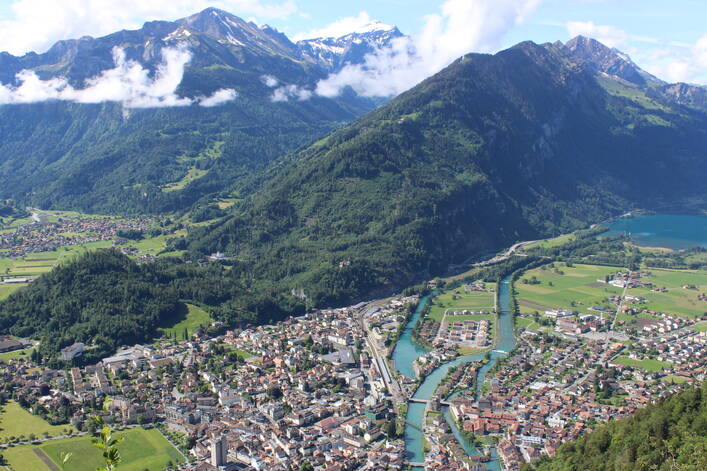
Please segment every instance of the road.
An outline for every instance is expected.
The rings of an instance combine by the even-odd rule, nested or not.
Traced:
[[[480,262],[474,264],[473,267],[481,267],[498,263],[505,260],[509,258],[519,249],[526,245],[528,245],[538,241],[523,241],[515,244],[508,249],[504,252],[490,259]],[[520,255],[525,256],[525,254],[517,254]]]
[[[623,305],[623,302],[626,296],[627,291],[631,281],[632,273],[629,269],[629,275],[619,300],[619,302],[610,330],[615,330],[615,326],[618,316],[620,310]],[[608,342],[608,336],[607,338],[607,344]]]

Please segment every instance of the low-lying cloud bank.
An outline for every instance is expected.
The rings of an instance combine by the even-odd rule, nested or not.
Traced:
[[[543,0],[445,0],[439,13],[425,17],[425,24],[421,34],[415,38],[403,37],[395,39],[389,46],[379,49],[366,57],[363,64],[349,65],[317,83],[315,89],[285,85],[275,89],[271,98],[274,102],[289,99],[301,100],[313,95],[333,97],[338,95],[349,86],[362,96],[395,96],[409,89],[426,78],[435,74],[463,55],[472,52],[495,52],[506,32],[522,22]]]
[[[87,80],[85,88],[77,89],[70,85],[65,78],[54,78],[47,80],[41,80],[34,71],[24,70],[16,75],[18,86],[4,85],[0,84],[0,104],[24,104],[55,100],[86,104],[91,103],[118,102],[127,108],[153,108],[187,106],[194,104],[206,107],[212,107],[224,104],[235,99],[237,95],[234,89],[220,89],[208,97],[180,97],[175,93],[184,76],[185,67],[190,61],[193,55],[184,47],[162,49],[162,61],[156,70],[154,76],[150,77],[149,70],[138,63],[127,59],[123,49],[114,48],[113,53],[115,68],[103,71],[100,75]]]

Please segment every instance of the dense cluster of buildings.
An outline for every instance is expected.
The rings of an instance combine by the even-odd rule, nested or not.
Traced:
[[[116,236],[122,231],[145,231],[153,222],[147,218],[116,219],[110,218],[91,218],[87,217],[71,218],[65,217],[57,218],[56,222],[49,222],[47,216],[41,218],[36,218],[30,223],[19,227],[13,232],[0,233],[0,249],[6,250],[3,256],[14,258],[24,257],[28,254],[53,251],[66,246],[80,245],[90,242],[113,240],[120,239]]]
[[[706,335],[695,334],[659,343],[663,361],[674,360],[676,354],[685,361],[663,372],[652,372],[615,363],[608,360],[630,349],[621,343],[607,344],[600,342],[570,342],[557,337],[525,332],[516,351],[502,363],[490,381],[490,391],[479,398],[461,398],[453,400],[450,410],[463,429],[478,436],[493,435],[499,437],[498,452],[503,461],[505,469],[516,470],[525,462],[529,462],[545,454],[552,456],[562,442],[574,439],[593,428],[598,423],[626,416],[655,399],[671,393],[678,387],[669,379],[671,375],[679,375],[690,381],[703,381],[707,373],[704,360]],[[649,349],[659,348],[650,344]]]

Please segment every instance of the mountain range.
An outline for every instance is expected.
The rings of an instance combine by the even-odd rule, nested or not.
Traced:
[[[707,115],[699,106],[684,106],[663,93],[601,70],[607,62],[591,61],[589,54],[607,49],[594,41],[578,39],[568,45],[523,43],[494,55],[470,54],[365,117],[338,130],[269,169],[259,190],[243,201],[225,221],[190,234],[190,250],[203,255],[219,249],[241,260],[253,260],[253,272],[295,290],[308,289],[319,305],[342,300],[328,297],[333,291],[320,281],[339,277],[351,299],[361,296],[372,286],[401,286],[444,273],[451,264],[521,241],[568,232],[633,208],[680,207],[692,201],[703,201],[707,191]],[[630,63],[616,72],[649,82],[649,76]]]
[[[51,100],[0,106],[0,198],[12,198],[21,203],[46,208],[70,208],[93,212],[148,213],[182,211],[201,200],[207,201],[215,195],[238,195],[240,182],[272,161],[373,109],[381,101],[358,97],[351,91],[336,98],[274,100],[274,91],[281,87],[311,87],[346,64],[363,60],[364,54],[402,34],[397,29],[372,23],[365,31],[345,36],[294,43],[272,27],[256,25],[220,10],[212,8],[175,22],[153,21],[134,31],[122,31],[103,37],[60,41],[44,54],[29,53],[21,57],[0,53],[0,82],[7,87],[19,86],[18,72],[31,71],[44,81],[65,77],[69,85],[79,90],[90,85],[96,78],[116,67],[115,50],[120,48],[128,64],[137,64],[155,78],[164,62],[163,52],[172,48],[187,49],[191,57],[175,92],[178,97],[209,96],[221,89],[235,90],[237,99],[211,109],[197,106],[130,109],[116,102],[84,104]]]
[[[44,55],[3,56],[3,64],[15,64],[11,74],[27,66],[45,80],[62,76],[79,88],[110,65],[116,46],[123,49],[127,58],[159,75],[161,51],[172,46],[187,47],[192,56],[177,90],[178,97],[208,96],[219,90],[235,89],[238,98],[216,107],[191,106],[127,110],[117,103],[80,104],[57,101],[0,106],[0,196],[43,207],[105,212],[182,212],[195,207],[208,207],[215,197],[231,196],[242,199],[226,216],[176,242],[174,248],[188,248],[190,257],[197,259],[218,250],[239,261],[241,276],[266,282],[275,293],[303,292],[314,305],[347,302],[380,287],[398,287],[447,272],[449,265],[519,241],[571,231],[635,207],[682,207],[705,201],[707,119],[704,88],[686,84],[667,84],[639,68],[629,57],[590,38],[578,37],[566,43],[541,44],[525,42],[495,54],[469,54],[383,106],[350,90],[339,97],[293,96],[283,101],[274,100],[276,90],[314,86],[319,80],[402,36],[397,28],[377,23],[342,37],[293,42],[269,26],[257,26],[217,9],[211,9],[175,22],[148,22],[141,30],[59,43]]]

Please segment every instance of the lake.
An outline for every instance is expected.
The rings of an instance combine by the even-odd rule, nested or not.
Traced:
[[[637,245],[645,247],[663,247],[673,249],[686,249],[699,246],[707,248],[707,215],[700,215],[656,214],[652,215],[643,215],[627,218],[620,218],[609,224],[609,231],[606,235],[612,235],[628,233]]]

